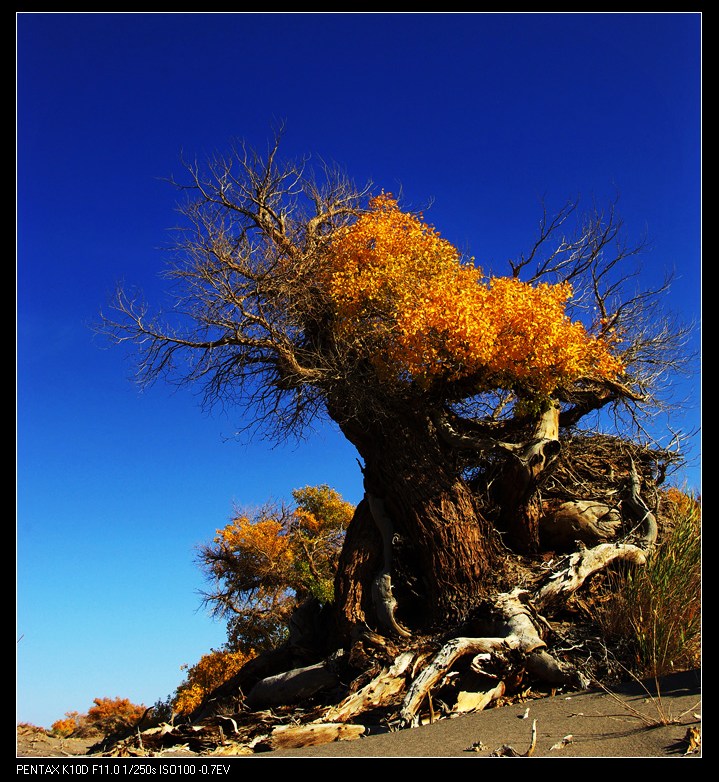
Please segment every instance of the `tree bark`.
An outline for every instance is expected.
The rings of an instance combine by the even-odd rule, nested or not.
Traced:
[[[366,499],[360,503],[348,530],[338,568],[335,591],[340,627],[357,638],[369,631],[403,636],[402,630],[419,630],[462,618],[495,583],[500,567],[501,544],[491,524],[480,514],[476,500],[459,473],[452,449],[442,442],[429,415],[415,414],[402,409],[379,423],[367,422],[365,426],[341,424],[342,430],[363,457]],[[391,605],[391,616],[387,618],[387,607]]]
[[[540,415],[535,428],[533,439],[525,444],[520,450],[509,454],[508,461],[497,490],[497,497],[500,507],[499,526],[504,534],[506,546],[519,553],[534,555],[540,551],[540,521],[542,514],[541,498],[538,491],[540,481],[545,471],[558,455],[560,451],[559,436],[559,405],[554,400],[548,408]]]

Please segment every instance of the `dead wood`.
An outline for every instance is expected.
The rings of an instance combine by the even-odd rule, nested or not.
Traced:
[[[402,727],[409,727],[417,724],[418,720],[417,714],[421,705],[431,689],[446,673],[457,659],[468,654],[491,654],[495,652],[505,652],[522,649],[523,641],[519,636],[511,635],[505,637],[483,638],[457,637],[446,643],[437,655],[424,668],[414,680],[403,702],[399,715],[399,722]]]
[[[256,744],[256,749],[260,751],[307,747],[336,741],[351,740],[357,739],[364,734],[365,728],[361,725],[350,725],[343,723],[315,723],[304,725],[284,725],[275,727],[269,736]]]
[[[246,703],[252,709],[295,703],[314,695],[322,690],[336,686],[339,682],[339,678],[336,668],[335,660],[331,658],[316,664],[295,669],[260,680],[250,691],[247,696]]]
[[[629,513],[637,521],[637,528],[642,530],[638,540],[639,544],[645,547],[650,547],[655,544],[658,534],[657,520],[640,495],[641,483],[639,475],[633,460],[632,459],[628,485],[628,494],[622,505],[627,508]]]
[[[397,698],[407,687],[406,675],[415,657],[414,652],[406,652],[399,655],[392,666],[384,669],[365,686],[348,696],[338,705],[330,708],[323,717],[326,721],[343,723],[369,710],[395,702]]]
[[[531,589],[519,587],[499,594],[482,606],[481,624],[476,624],[488,633],[481,637],[461,636],[449,639],[434,654],[429,653],[437,638],[396,639],[373,650],[376,673],[335,705],[320,705],[307,709],[301,704],[308,698],[338,686],[341,663],[344,678],[355,665],[343,650],[313,665],[293,669],[258,680],[245,699],[230,701],[240,709],[220,714],[216,711],[201,724],[190,724],[147,731],[112,748],[112,754],[137,754],[160,753],[169,746],[186,745],[204,755],[214,750],[233,754],[303,746],[360,737],[366,729],[358,723],[368,713],[385,722],[407,728],[420,723],[420,710],[428,702],[431,718],[482,710],[507,693],[526,672],[535,681],[561,687],[584,688],[588,682],[574,668],[552,656],[546,643],[552,627],[543,614],[558,608],[595,573],[617,561],[635,565],[645,564],[647,553],[642,547],[625,543],[605,543],[567,555]],[[532,747],[524,754],[507,747],[499,748],[503,756],[528,756]],[[471,664],[453,669],[460,659],[472,654]],[[287,706],[297,704],[292,713],[293,724],[289,725]],[[454,703],[446,700],[447,685],[454,694]]]
[[[561,552],[576,550],[578,540],[589,547],[615,539],[621,530],[622,522],[621,515],[618,510],[602,502],[586,500],[578,500],[562,503],[555,507],[549,507],[540,521],[540,538],[544,549]]]
[[[503,681],[499,681],[496,686],[486,691],[481,692],[461,691],[458,694],[456,703],[453,710],[456,713],[465,713],[481,711],[504,695],[506,691],[506,687]]]
[[[636,545],[617,543],[605,543],[592,548],[578,551],[566,558],[564,567],[548,576],[543,584],[534,595],[532,602],[538,611],[543,611],[564,599],[581,587],[588,577],[616,561],[622,561],[637,565],[646,564],[646,553]]]

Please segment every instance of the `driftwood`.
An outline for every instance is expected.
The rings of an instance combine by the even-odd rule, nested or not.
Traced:
[[[518,588],[508,593],[500,594],[494,602],[493,609],[497,616],[493,628],[498,634],[493,637],[459,637],[448,641],[416,678],[408,691],[399,714],[400,724],[406,727],[417,724],[419,709],[434,685],[441,680],[460,657],[470,654],[490,657],[514,652],[526,667],[538,678],[553,684],[584,684],[575,671],[566,669],[548,653],[542,635],[548,624],[544,618],[538,615],[530,600],[530,592]],[[475,668],[480,669],[475,661]]]
[[[257,743],[256,748],[264,751],[292,748],[298,748],[338,741],[357,739],[364,734],[365,728],[361,725],[350,725],[343,723],[314,723],[303,725],[284,725],[275,727],[269,736]]]
[[[500,680],[496,686],[487,691],[479,692],[460,691],[458,695],[456,703],[453,710],[456,713],[464,713],[482,711],[493,702],[504,695],[506,691],[506,687],[503,681]]]
[[[588,683],[580,673],[563,665],[548,653],[542,634],[548,623],[538,612],[550,607],[561,599],[565,599],[582,585],[589,576],[617,560],[638,564],[646,563],[646,554],[640,547],[627,544],[602,544],[594,548],[582,550],[568,557],[565,567],[550,576],[534,595],[520,588],[498,596],[493,604],[500,617],[495,623],[495,630],[502,634],[495,637],[459,637],[448,642],[412,683],[400,710],[400,724],[406,727],[417,724],[419,708],[435,684],[442,679],[458,658],[468,654],[490,655],[514,651],[522,655],[525,668],[536,677],[550,684],[583,687]]]
[[[483,615],[485,637],[460,636],[449,640],[434,654],[428,655],[428,645],[417,638],[405,641],[404,652],[399,641],[393,662],[383,665],[370,681],[344,697],[341,702],[294,713],[297,724],[286,725],[287,717],[269,707],[298,703],[315,693],[342,685],[339,671],[347,672],[348,655],[342,650],[315,664],[260,679],[251,689],[240,710],[222,715],[216,711],[203,725],[187,724],[146,731],[113,747],[112,754],[138,754],[159,753],[172,746],[185,745],[204,755],[213,750],[242,755],[247,747],[256,752],[354,739],[364,734],[364,726],[352,723],[370,712],[385,711],[387,722],[406,728],[419,724],[423,704],[429,703],[430,718],[438,717],[437,703],[443,716],[481,710],[508,693],[525,671],[534,679],[555,686],[586,687],[587,683],[577,671],[551,656],[546,642],[552,627],[543,614],[563,602],[595,572],[617,561],[635,565],[645,564],[648,553],[640,546],[624,543],[606,543],[562,557],[556,571],[544,577],[532,591],[520,587],[496,596]],[[433,690],[447,686],[454,694],[454,704],[441,692],[435,695]],[[452,670],[456,663],[467,655],[475,657],[468,665]],[[519,756],[510,747],[502,747],[502,755]],[[390,646],[381,647],[386,654]]]
[[[442,649],[414,680],[403,702],[399,715],[399,722],[402,727],[408,727],[418,724],[417,714],[421,705],[434,685],[443,677],[457,659],[468,654],[489,654],[522,649],[523,641],[520,637],[513,635],[502,638],[481,638],[461,637],[453,639],[444,645]]]
[[[549,576],[534,596],[532,602],[538,611],[542,611],[565,598],[581,587],[587,578],[615,561],[621,560],[636,565],[646,564],[646,554],[638,545],[606,543],[592,548],[578,551],[566,558],[566,566]]]
[[[406,652],[399,655],[392,666],[388,669],[384,669],[366,685],[356,692],[351,694],[336,706],[330,708],[325,714],[323,719],[332,722],[345,722],[370,709],[391,704],[396,701],[397,697],[406,689],[406,673],[415,658],[415,654],[411,652]]]
[[[335,658],[332,657],[319,663],[309,666],[295,669],[260,680],[248,693],[246,701],[248,706],[253,709],[295,703],[319,692],[337,685],[339,680],[335,665]]]

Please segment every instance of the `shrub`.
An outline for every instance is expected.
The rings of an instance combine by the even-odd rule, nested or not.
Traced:
[[[94,706],[90,708],[85,718],[85,726],[106,735],[134,726],[140,721],[146,710],[146,706],[134,704],[126,698],[94,698]]]
[[[235,652],[223,650],[211,650],[211,652],[202,656],[196,664],[188,669],[186,680],[178,687],[173,704],[174,711],[179,714],[187,715],[191,713],[201,704],[204,697],[226,681],[239,670],[254,655],[241,652]]]
[[[80,715],[79,712],[66,712],[65,717],[54,722],[51,727],[51,733],[55,736],[65,738],[77,732],[81,725],[84,715]]]

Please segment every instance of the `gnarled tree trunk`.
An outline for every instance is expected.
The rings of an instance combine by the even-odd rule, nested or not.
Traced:
[[[540,549],[539,525],[542,514],[541,498],[538,491],[538,486],[545,471],[560,452],[559,435],[559,404],[553,401],[538,419],[532,439],[519,450],[510,453],[497,489],[497,497],[500,507],[499,525],[506,536],[505,541],[509,547],[518,552],[528,554],[537,554]]]
[[[342,425],[343,432],[354,443],[364,460],[365,499],[358,507],[347,533],[336,577],[336,598],[341,628],[356,637],[369,629],[381,635],[404,634],[403,630],[425,629],[463,617],[493,586],[500,567],[500,542],[491,524],[481,516],[473,494],[459,475],[449,448],[443,443],[429,417],[400,410],[393,420],[361,427]]]

